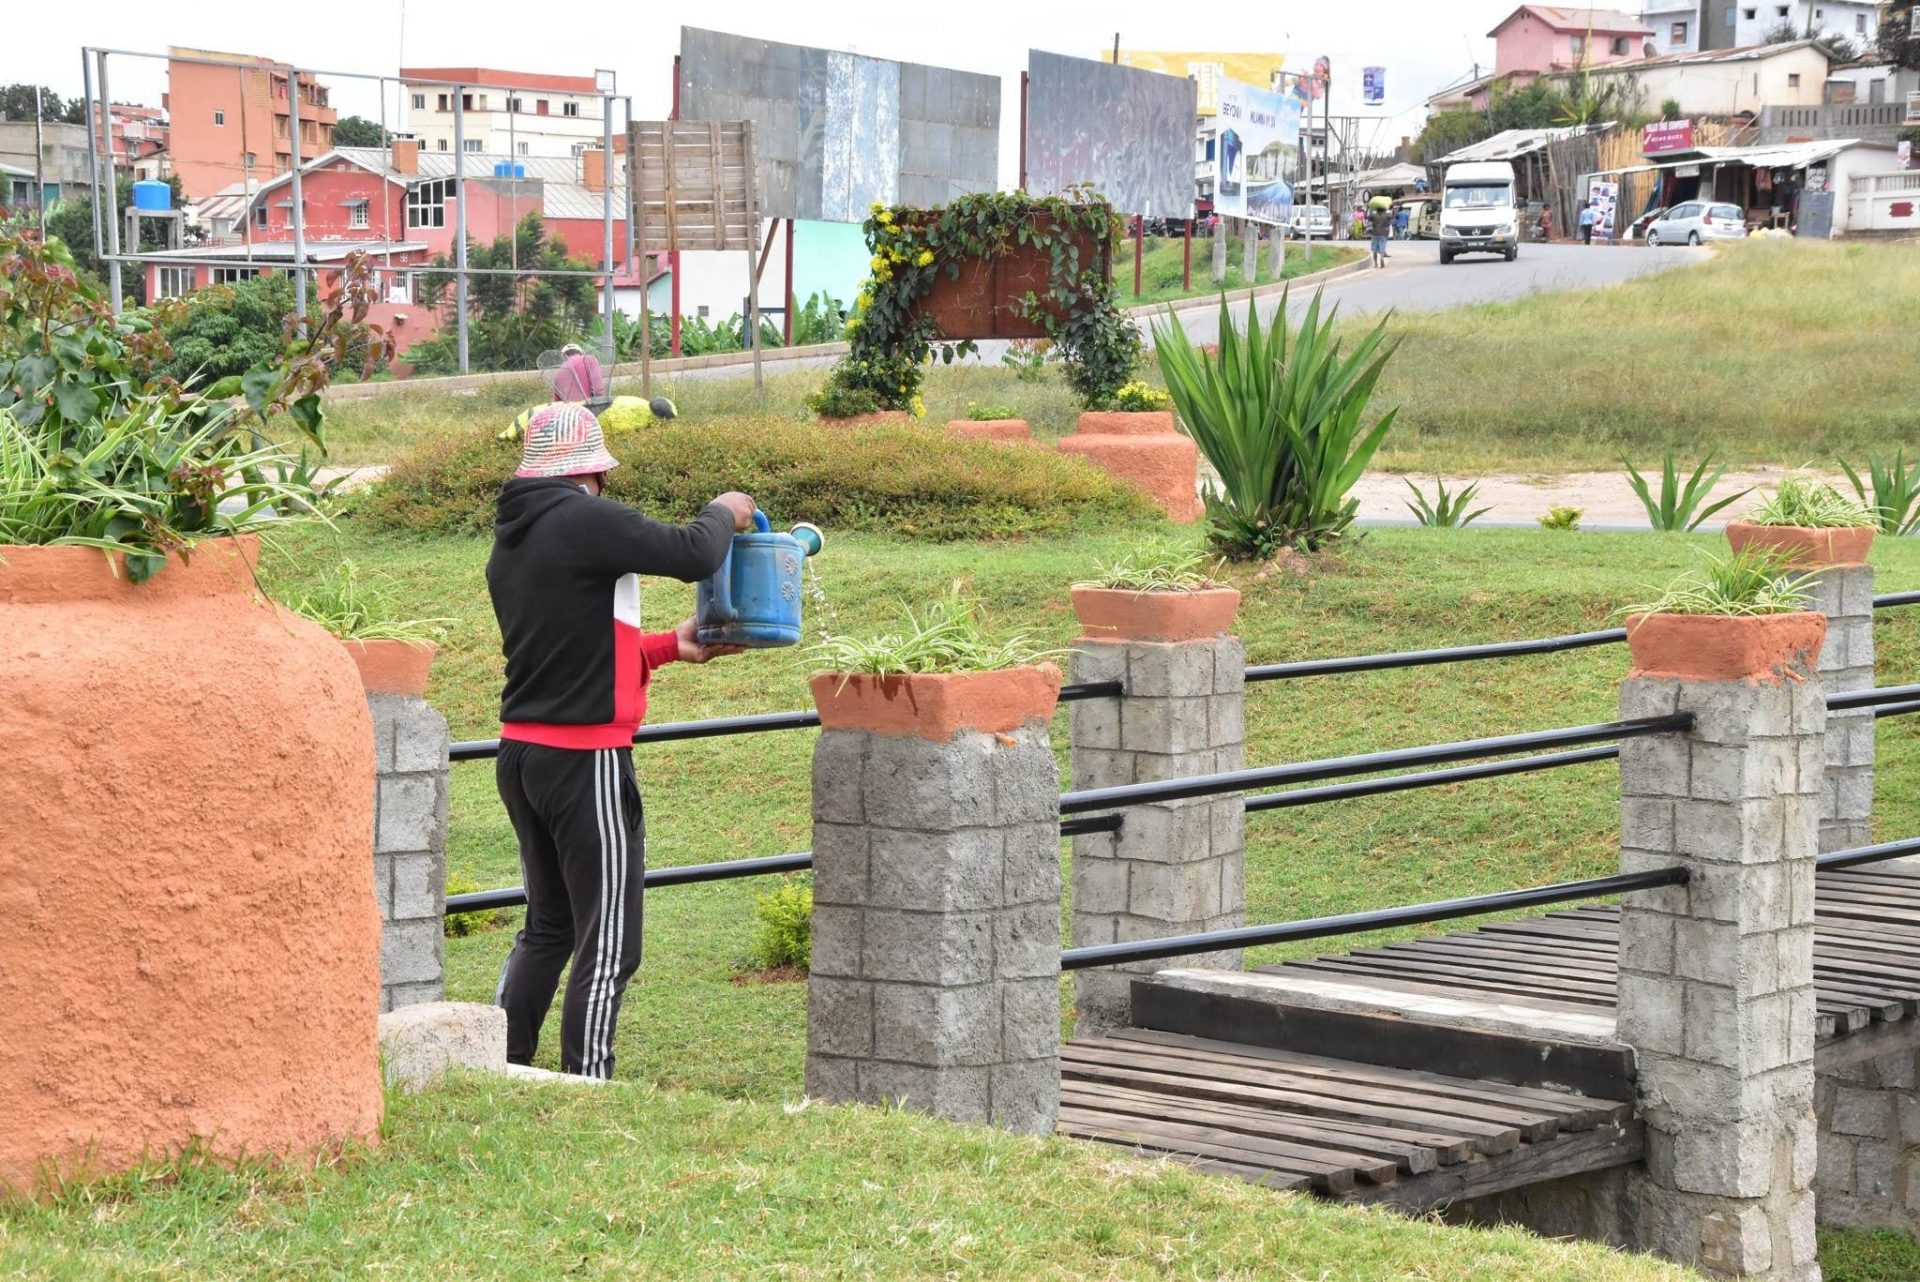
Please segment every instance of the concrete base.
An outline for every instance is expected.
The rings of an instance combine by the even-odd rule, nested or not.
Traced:
[[[454,1069],[506,1073],[506,1014],[501,1008],[474,1003],[427,1002],[382,1014],[379,1018],[379,1041],[384,1075],[388,1083],[412,1094],[426,1088]]]

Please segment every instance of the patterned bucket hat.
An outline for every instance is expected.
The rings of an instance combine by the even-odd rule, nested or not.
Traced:
[[[605,472],[619,466],[619,461],[607,450],[600,424],[590,411],[578,404],[561,402],[540,406],[526,423],[522,457],[515,475],[522,478],[575,476]]]

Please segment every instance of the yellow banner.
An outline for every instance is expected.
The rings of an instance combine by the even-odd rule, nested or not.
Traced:
[[[1194,78],[1197,83],[1198,112],[1202,116],[1217,115],[1220,80],[1231,79],[1263,89],[1270,88],[1273,73],[1285,66],[1285,54],[1278,52],[1178,52],[1122,49],[1118,55],[1120,64],[1170,75]],[[1113,50],[1109,47],[1101,53],[1101,61],[1114,62]]]

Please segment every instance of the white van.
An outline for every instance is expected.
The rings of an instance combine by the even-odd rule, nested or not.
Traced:
[[[1452,165],[1445,171],[1440,216],[1440,263],[1449,265],[1457,254],[1468,253],[1500,254],[1509,262],[1516,259],[1519,245],[1519,220],[1515,197],[1515,171],[1509,162],[1473,162]]]

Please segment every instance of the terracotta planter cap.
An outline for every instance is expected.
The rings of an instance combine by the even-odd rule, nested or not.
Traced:
[[[1777,683],[1793,675],[1802,679],[1813,672],[1827,631],[1827,617],[1813,611],[1739,617],[1670,614],[1636,615],[1626,621],[1633,668],[1630,676],[1692,680],[1742,680]]]
[[[381,639],[364,641],[350,640],[342,642],[358,668],[365,691],[370,694],[391,694],[417,697],[423,695],[437,647],[435,643]]]
[[[1730,546],[1737,552],[1751,548],[1774,551],[1784,555],[1789,568],[1808,569],[1863,566],[1867,563],[1868,552],[1878,532],[1874,527],[1814,528],[1791,526],[1764,526],[1735,520],[1727,525],[1726,531]]]
[[[75,546],[0,546],[0,605],[62,604],[83,601],[121,601],[129,604],[223,597],[240,588],[256,592],[255,571],[258,561],[258,537],[252,534],[205,539],[193,547],[184,561],[177,555],[145,583],[135,584],[127,576],[122,559],[95,548]]]
[[[810,687],[825,729],[859,730],[889,736],[915,736],[942,743],[964,730],[1005,734],[1033,721],[1050,718],[1057,704],[1062,675],[1051,662],[996,671],[958,674],[920,674],[879,678],[862,674],[822,673],[811,678]]]
[[[1191,591],[1164,591],[1142,592],[1084,587],[1071,588],[1072,603],[1083,628],[1083,640],[1102,641],[1184,642],[1223,635],[1231,627],[1242,595],[1234,588],[1214,588]]]
[[[1089,411],[1081,412],[1076,425],[1076,435],[1156,436],[1178,435],[1172,411]]]

